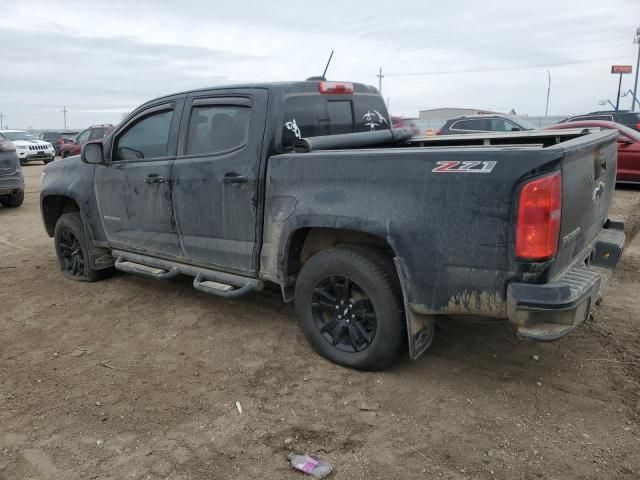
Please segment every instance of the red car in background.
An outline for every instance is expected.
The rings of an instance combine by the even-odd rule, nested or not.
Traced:
[[[60,155],[64,158],[71,156],[80,154],[82,146],[89,141],[101,140],[108,136],[114,129],[113,125],[107,124],[102,125],[94,125],[82,131],[69,143],[65,143],[60,146]]]
[[[613,122],[593,120],[579,121],[562,123],[546,127],[544,129],[555,129],[590,128],[611,129],[618,130],[619,134],[617,141],[618,147],[617,182],[622,183],[640,183],[640,132],[621,124]]]
[[[391,116],[392,128],[410,128],[413,132],[413,136],[417,136],[421,133],[419,129],[413,120],[415,119],[404,118],[397,116]]]

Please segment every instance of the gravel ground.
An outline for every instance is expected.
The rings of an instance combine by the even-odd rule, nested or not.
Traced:
[[[101,283],[79,284],[64,279],[57,267],[52,244],[41,224],[38,203],[41,165],[26,165],[27,199],[20,209],[0,209],[0,479],[189,479],[304,478],[287,466],[287,451],[310,452],[334,464],[336,479],[409,478],[478,479],[640,479],[640,235],[640,188],[618,188],[612,212],[627,219],[628,246],[601,305],[588,322],[557,343],[542,344],[519,341],[510,325],[493,320],[445,320],[431,350],[416,362],[406,361],[383,373],[362,373],[335,366],[313,353],[294,322],[292,307],[283,305],[276,291],[266,291],[233,302],[193,291],[187,278],[162,282],[121,274]]]

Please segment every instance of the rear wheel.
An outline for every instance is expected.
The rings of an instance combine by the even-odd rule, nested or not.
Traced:
[[[54,237],[56,253],[61,270],[66,277],[76,281],[80,281],[91,282],[100,280],[109,275],[110,270],[95,270],[91,264],[86,235],[80,213],[78,212],[73,212],[62,215],[57,221],[54,232]]]
[[[24,200],[24,191],[20,191],[12,195],[7,195],[3,197],[0,197],[0,202],[4,207],[15,208],[21,206]]]
[[[333,362],[352,368],[368,370],[380,370],[392,364],[398,357],[404,345],[402,303],[395,284],[395,278],[390,278],[389,270],[375,256],[350,248],[333,248],[319,253],[307,261],[300,272],[296,285],[295,297],[297,317],[305,336],[316,351]]]

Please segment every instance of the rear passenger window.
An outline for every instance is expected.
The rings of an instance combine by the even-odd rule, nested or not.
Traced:
[[[143,118],[135,123],[121,136],[117,140],[117,144],[115,150],[114,160],[131,160],[147,158],[159,158],[167,156],[167,147],[173,111],[169,110],[152,114]]]
[[[456,130],[479,131],[483,130],[482,129],[479,121],[473,120],[462,120],[457,122],[452,125],[451,129]]]
[[[190,119],[187,138],[186,155],[219,153],[243,146],[247,143],[250,121],[251,109],[247,107],[223,105],[225,106],[197,106],[192,109]]]

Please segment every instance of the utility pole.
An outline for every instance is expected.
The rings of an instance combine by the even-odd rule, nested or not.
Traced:
[[[618,111],[618,107],[620,107],[620,89],[622,86],[622,72],[620,75],[620,80],[618,80],[618,95],[616,98],[616,111]]]
[[[636,35],[634,39],[634,44],[638,44],[638,54],[637,59],[635,79],[633,92],[632,105],[631,110],[635,112],[635,107],[637,100],[636,101],[637,96],[638,76],[638,70],[640,67],[640,28],[637,28]],[[638,101],[639,105],[640,107],[640,103]]]
[[[0,111],[0,129],[4,128],[3,127],[3,120],[5,116],[2,111],[1,113]]]
[[[382,91],[382,80],[384,77],[384,75],[382,73],[382,69],[380,66],[379,71],[379,72],[376,76],[378,77],[379,89],[380,94]]]
[[[64,129],[67,129],[67,120],[66,115],[68,111],[66,107],[67,106],[64,106],[62,111],[64,116]]]
[[[546,101],[545,117],[549,116],[548,115],[549,99],[550,95],[551,79],[550,71],[548,70],[547,69],[548,79],[548,87]]]

